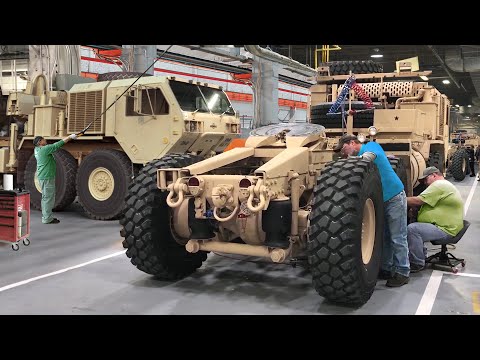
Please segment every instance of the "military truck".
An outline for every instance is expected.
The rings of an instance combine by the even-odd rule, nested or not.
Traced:
[[[173,280],[189,275],[202,265],[209,252],[243,255],[269,260],[273,263],[292,263],[306,262],[311,271],[314,287],[321,296],[338,303],[358,306],[367,302],[374,290],[380,265],[384,230],[382,187],[378,170],[374,163],[357,157],[338,159],[333,149],[344,132],[354,133],[364,141],[377,141],[391,157],[391,162],[410,196],[419,185],[418,177],[429,163],[444,169],[448,128],[449,100],[426,82],[404,81],[426,73],[393,73],[355,74],[363,90],[362,99],[368,94],[372,106],[366,107],[364,101],[357,101],[355,93],[347,89],[350,95],[347,103],[342,104],[347,109],[344,120],[341,114],[329,113],[347,80],[352,84],[352,75],[325,75],[319,75],[317,84],[312,87],[311,124],[283,124],[271,125],[253,130],[243,146],[195,163],[191,157],[171,154],[147,164],[135,179],[126,199],[126,215],[121,219],[123,242],[127,256],[138,269],[160,279]]]
[[[110,73],[101,75],[98,82],[76,83],[67,91],[51,91],[46,88],[46,79],[43,74],[36,77],[24,92],[14,92],[9,95],[6,113],[13,119],[8,137],[0,150],[0,172],[15,174],[16,184],[30,191],[32,208],[40,209],[41,191],[36,175],[36,160],[33,154],[33,138],[40,134],[50,143],[65,137],[69,134],[80,132],[93,122],[84,135],[64,146],[54,154],[57,166],[55,211],[63,210],[77,198],[88,216],[93,219],[106,220],[116,219],[123,211],[128,188],[133,178],[145,164],[170,152],[181,153],[209,157],[224,149],[235,138],[239,136],[239,118],[222,88],[215,85],[173,77],[140,76],[136,73]],[[24,130],[18,133],[18,121],[24,125]]]
[[[477,134],[469,133],[465,130],[459,129],[452,132],[450,136],[451,140],[449,144],[447,156],[447,171],[456,181],[461,181],[470,173],[469,158],[466,148],[470,146],[475,150],[479,146],[480,139]]]
[[[426,167],[435,166],[445,173],[448,148],[450,111],[450,100],[443,94],[423,80],[419,81],[421,76],[429,76],[430,71],[409,72],[409,63],[400,64],[406,71],[390,73],[355,74],[355,81],[361,88],[358,93],[351,89],[348,92],[348,101],[345,105],[344,121],[341,113],[329,114],[328,112],[343,90],[345,81],[351,77],[344,69],[354,70],[362,67],[361,62],[349,62],[350,66],[343,66],[344,74],[339,69],[338,64],[319,67],[316,85],[312,86],[311,115],[311,122],[324,125],[329,137],[337,138],[344,132],[358,134],[362,139],[366,139],[372,130],[375,135],[375,141],[379,143],[387,154],[398,159],[391,162],[395,169],[397,161],[402,162],[406,173],[397,171],[403,179],[407,196],[418,193],[424,189],[418,178]],[[371,109],[366,109],[365,98],[370,100]],[[330,73],[333,68],[334,74]]]
[[[448,147],[447,156],[447,160],[446,164],[447,168],[447,174],[455,179],[455,180],[460,181],[464,180],[469,173],[469,159],[468,154],[466,151],[466,147],[465,142],[459,142],[455,143],[451,142]]]

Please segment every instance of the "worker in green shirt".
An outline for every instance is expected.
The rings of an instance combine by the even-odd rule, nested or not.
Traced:
[[[55,186],[56,164],[53,154],[56,151],[69,141],[77,138],[77,134],[72,134],[64,139],[52,144],[47,144],[47,142],[42,136],[38,136],[32,141],[35,147],[34,151],[34,155],[37,161],[37,169],[36,173],[41,187],[42,195],[41,201],[42,215],[42,224],[56,224],[61,221],[51,215],[55,202]]]
[[[407,237],[409,248],[410,272],[417,272],[425,268],[425,260],[427,253],[424,243],[433,240],[444,240],[452,238],[458,234],[463,227],[463,221],[464,207],[460,192],[452,183],[444,179],[443,175],[438,168],[432,166],[425,169],[423,173],[419,178],[427,187],[419,196],[407,197],[407,207],[420,207],[417,219],[418,222],[410,223],[407,228]]]

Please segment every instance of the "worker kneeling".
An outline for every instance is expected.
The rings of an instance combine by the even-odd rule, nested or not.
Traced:
[[[413,208],[420,207],[417,219],[418,222],[410,223],[407,228],[407,236],[409,248],[410,272],[417,272],[425,268],[425,260],[427,256],[427,251],[424,243],[433,240],[446,240],[455,236],[463,229],[463,215],[464,211],[463,202],[460,193],[453,184],[446,180],[438,168],[432,166],[425,169],[419,180],[423,181],[427,187],[419,196],[407,197],[407,206]]]

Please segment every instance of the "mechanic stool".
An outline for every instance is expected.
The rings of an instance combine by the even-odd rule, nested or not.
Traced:
[[[470,225],[469,221],[463,220],[464,226],[462,230],[454,237],[443,240],[429,240],[434,245],[441,245],[441,251],[437,253],[426,258],[425,262],[431,265],[433,269],[443,270],[447,269],[454,273],[458,273],[457,265],[461,263],[462,267],[465,267],[465,259],[461,259],[457,258],[452,254],[447,251],[447,245],[451,244],[455,244],[460,240],[467,230]]]

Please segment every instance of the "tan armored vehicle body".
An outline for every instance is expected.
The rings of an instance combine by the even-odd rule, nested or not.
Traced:
[[[35,175],[36,167],[32,142],[35,136],[42,135],[50,143],[82,130],[93,121],[87,132],[76,141],[68,143],[55,153],[57,166],[55,210],[62,210],[75,200],[77,196],[87,215],[92,218],[105,220],[118,218],[124,208],[124,200],[132,179],[146,163],[170,152],[200,155],[205,158],[221,151],[235,138],[239,136],[239,119],[225,93],[219,86],[171,77],[148,76],[137,79],[138,74],[111,73],[107,81],[75,84],[69,91],[47,91],[43,75],[38,76],[26,92],[10,94],[6,114],[26,122],[23,134],[10,137],[11,145],[9,149],[1,149],[3,155],[0,159],[9,159],[8,163],[0,160],[0,171],[17,174],[17,182],[31,192],[31,201],[34,208],[40,208],[41,192]],[[12,124],[12,134],[17,134],[16,125]]]
[[[354,74],[356,81],[371,100],[375,110],[366,110],[360,96],[352,90],[349,91],[349,99],[345,106],[347,114],[343,128],[340,114],[331,115],[326,113],[343,89],[343,84],[351,75],[325,75],[328,69],[320,68],[319,84],[312,86],[311,122],[324,125],[329,136],[338,137],[344,132],[356,134],[362,134],[363,138],[368,137],[370,126],[375,134],[375,141],[379,143],[387,154],[399,158],[405,165],[408,183],[404,182],[407,195],[413,194],[419,185],[418,177],[427,166],[435,166],[445,173],[448,147],[448,139],[450,108],[450,101],[434,87],[423,81],[414,80],[430,72],[414,72],[359,74]]]
[[[268,259],[274,263],[289,263],[306,262],[311,270],[314,287],[321,296],[338,303],[359,305],[368,301],[375,287],[381,259],[383,236],[383,206],[382,187],[378,170],[374,163],[357,157],[339,160],[332,150],[342,133],[346,131],[377,142],[392,156],[391,163],[404,184],[408,194],[419,188],[418,177],[429,163],[444,169],[448,128],[449,100],[426,82],[403,81],[423,74],[409,73],[356,75],[358,82],[373,101],[374,109],[364,109],[364,103],[356,101],[353,91],[345,106],[349,112],[344,122],[339,114],[326,115],[349,76],[322,76],[312,90],[311,119],[314,124],[276,124],[253,130],[243,148],[236,148],[194,164],[183,156],[169,156],[153,163],[135,179],[127,200],[125,216],[121,221],[126,253],[137,268],[160,279],[177,279],[192,273],[206,260],[208,252],[245,255]]]

